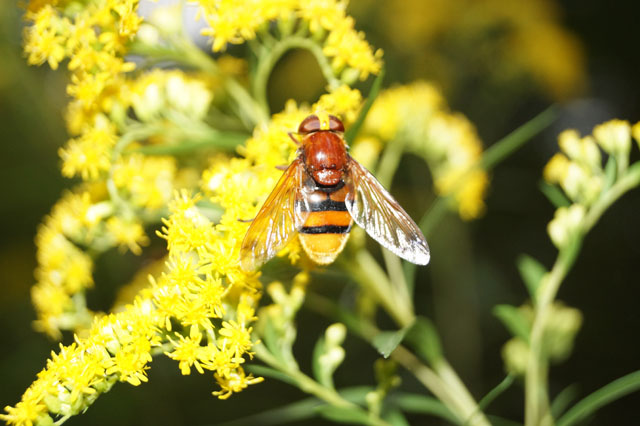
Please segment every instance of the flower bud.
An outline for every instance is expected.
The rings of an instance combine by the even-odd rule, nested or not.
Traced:
[[[563,207],[558,208],[555,213],[554,218],[548,225],[548,232],[551,239],[555,246],[560,249],[567,245],[573,235],[579,227],[585,215],[585,207],[579,204],[574,204],[568,208]]]
[[[325,342],[328,347],[338,346],[342,344],[345,338],[346,334],[346,327],[341,323],[334,323],[328,327],[325,333]]]
[[[140,27],[136,35],[137,39],[144,44],[151,46],[155,46],[160,44],[160,34],[157,28],[149,24],[143,23]]]
[[[512,338],[502,347],[502,355],[505,365],[506,370],[511,374],[520,376],[524,375],[527,367],[529,355],[529,348],[526,342],[518,338]]]
[[[631,137],[631,131],[629,123],[623,120],[612,120],[594,127],[593,134],[597,141],[606,152],[612,154],[627,155],[630,149]]]
[[[573,343],[582,323],[582,313],[577,309],[568,307],[560,303],[555,303],[552,307],[550,314],[545,325],[544,344],[546,350],[550,358],[554,360],[559,361],[566,359],[570,354],[573,347]]]

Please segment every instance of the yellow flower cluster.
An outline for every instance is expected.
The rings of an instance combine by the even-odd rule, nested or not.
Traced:
[[[215,223],[207,216],[211,209],[197,205],[204,200],[183,190],[169,202],[170,215],[159,235],[167,241],[169,252],[164,271],[151,280],[151,285],[142,289],[132,303],[116,313],[94,319],[93,324],[74,345],[60,349],[15,407],[8,407],[4,419],[13,424],[45,424],[54,416],[68,416],[80,413],[118,380],[137,385],[146,380],[146,371],[152,352],[162,352],[178,362],[181,373],[212,371],[220,387],[214,394],[223,399],[261,380],[245,373],[242,367],[246,355],[251,356],[251,333],[261,286],[257,273],[246,273],[239,268],[239,248],[248,225],[238,220],[254,215],[281,175],[275,166],[285,164],[294,158],[297,146],[288,136],[311,111],[322,110],[322,105],[332,106],[336,114],[353,117],[360,106],[361,95],[355,90],[341,88],[322,97],[319,103],[311,107],[289,103],[282,113],[274,115],[270,123],[256,129],[253,136],[241,150],[243,158],[229,158],[220,154],[202,175],[202,188],[214,204],[222,208],[223,214]],[[43,225],[38,239],[41,282],[33,289],[43,328],[56,337],[60,329],[79,328],[64,322],[70,318],[91,323],[93,315],[81,303],[82,314],[68,315],[74,307],[74,293],[92,285],[92,260],[71,241],[89,245],[98,240],[103,245],[118,243],[136,250],[147,241],[145,236],[123,222],[123,218],[114,215],[114,203],[105,199],[108,193],[103,185],[93,184],[63,198]],[[131,154],[118,161],[113,167],[113,183],[132,208],[153,208],[165,202],[164,185],[176,180],[173,176],[175,165],[169,158],[147,157]],[[301,249],[293,243],[286,251],[294,262]],[[58,278],[57,282],[45,282],[45,274]]]
[[[482,154],[482,145],[472,124],[462,115],[449,112],[442,96],[434,86],[425,82],[418,82],[410,85],[393,88],[381,93],[374,103],[365,123],[365,133],[389,143],[402,143],[411,151],[425,159],[431,171],[437,192],[444,195],[453,193],[460,216],[467,220],[475,218],[482,214],[485,208],[483,200],[489,180],[486,172],[475,168]]]
[[[381,68],[381,50],[375,52],[364,38],[364,34],[355,30],[354,19],[346,15],[347,0],[244,0],[240,1],[228,0],[198,0],[201,6],[202,13],[209,26],[203,30],[203,34],[213,37],[213,51],[223,51],[228,43],[239,44],[256,38],[256,33],[268,30],[269,21],[279,20],[283,26],[293,27],[298,19],[302,20],[301,25],[307,25],[315,39],[321,41],[323,54],[332,59],[332,68],[337,76],[346,68],[357,70],[361,79],[365,79],[370,74],[377,74]]]
[[[640,145],[640,123],[636,123],[633,127],[625,120],[612,120],[597,126],[593,129],[593,135],[583,137],[575,130],[566,130],[559,135],[558,139],[561,152],[555,154],[545,166],[544,177],[547,182],[559,185],[572,203],[569,207],[561,207],[556,210],[554,218],[548,225],[548,232],[553,243],[560,248],[566,246],[579,228],[588,210],[602,195],[612,183],[612,179],[617,178],[625,172],[628,164],[632,135]],[[603,168],[601,150],[610,156],[607,167]]]
[[[37,283],[32,289],[32,299],[37,312],[36,328],[55,338],[59,338],[61,330],[82,330],[92,323],[92,315],[84,303],[84,290],[93,286],[93,258],[79,248],[80,246],[91,247],[101,251],[117,245],[138,253],[143,245],[147,245],[149,241],[139,220],[133,217],[127,219],[114,214],[113,204],[106,199],[107,192],[103,184],[82,185],[75,190],[64,195],[53,208],[39,229],[36,238],[38,264],[35,274]]]
[[[72,80],[67,91],[72,97],[67,113],[67,122],[72,138],[60,152],[63,175],[86,180],[57,203],[40,228],[36,240],[38,251],[37,283],[32,290],[38,318],[37,327],[56,339],[64,329],[76,332],[75,344],[59,349],[15,407],[7,407],[3,418],[11,424],[48,424],[85,411],[96,398],[119,381],[137,385],[147,380],[146,372],[154,354],[163,353],[177,361],[182,373],[211,371],[221,389],[213,393],[223,399],[261,380],[243,372],[244,359],[252,356],[252,325],[262,289],[258,273],[245,273],[239,266],[239,247],[249,224],[239,220],[253,217],[281,175],[275,167],[290,163],[298,147],[287,135],[312,111],[329,111],[349,121],[354,120],[363,100],[359,91],[337,84],[312,107],[289,102],[284,111],[256,128],[246,144],[238,149],[241,159],[220,153],[210,159],[209,168],[202,172],[205,161],[179,161],[172,156],[155,155],[189,141],[214,141],[221,132],[206,123],[215,89],[225,98],[222,79],[235,77],[234,73],[215,75],[168,70],[131,73],[134,67],[123,58],[142,21],[136,14],[137,0],[92,0],[82,3],[31,1],[28,12],[25,49],[32,64],[48,62],[53,69],[67,58]],[[305,22],[332,60],[336,74],[352,67],[345,52],[360,56],[357,72],[363,76],[380,70],[380,61],[345,14],[346,2],[310,1],[301,6],[296,2],[260,2],[265,8],[249,9],[220,25],[240,25],[243,40],[251,39],[251,24],[244,27],[239,23],[293,19]],[[143,246],[150,244],[144,227],[161,219],[167,216],[159,236],[167,241],[168,251],[163,267],[156,261],[148,271],[149,279],[138,274],[127,289],[128,299],[120,298],[111,314],[96,314],[86,307],[85,291],[93,285],[93,258],[114,246],[141,255]],[[231,2],[203,3],[206,19],[220,17],[236,6]],[[301,251],[296,241],[283,251],[295,263]],[[227,62],[237,69],[237,61],[211,60],[221,71]],[[331,30],[342,31],[341,39],[331,35]],[[207,198],[195,194],[199,185]],[[218,28],[210,30],[218,43]]]
[[[139,0],[90,0],[82,9],[72,2],[50,2],[34,1],[30,2],[25,18],[30,25],[25,29],[25,50],[30,64],[40,64],[47,62],[54,70],[65,58],[69,58],[67,66],[71,74],[71,81],[66,90],[73,99],[69,107],[68,119],[70,132],[75,136],[60,153],[64,163],[63,173],[67,176],[79,174],[85,179],[95,179],[98,174],[107,170],[110,163],[109,152],[117,140],[114,128],[103,115],[109,113],[113,106],[112,97],[123,88],[123,76],[135,68],[134,64],[125,60],[126,45],[137,32],[142,19],[136,13]]]

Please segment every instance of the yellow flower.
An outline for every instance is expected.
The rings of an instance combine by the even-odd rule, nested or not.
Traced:
[[[114,216],[106,221],[107,232],[111,234],[121,249],[128,249],[133,253],[137,255],[141,254],[142,250],[141,246],[145,246],[149,244],[149,240],[144,231],[144,229],[141,223],[136,221],[125,221],[118,217]]]
[[[484,199],[489,182],[487,173],[477,168],[482,152],[482,145],[472,124],[462,115],[449,112],[439,91],[431,84],[424,82],[417,82],[410,85],[393,88],[382,92],[374,103],[365,123],[365,137],[373,136],[389,143],[404,143],[407,149],[424,158],[430,168],[437,192],[444,195],[452,194],[461,217],[466,220],[474,219],[485,211]]]
[[[213,394],[224,400],[230,397],[234,393],[240,392],[249,386],[263,381],[263,377],[254,377],[250,373],[247,377],[243,369],[239,369],[226,376],[222,376],[217,373],[214,375],[217,381],[222,390],[220,391],[214,391]]]
[[[556,153],[549,161],[545,167],[543,171],[543,175],[545,180],[550,183],[559,183],[563,181],[567,175],[570,163],[569,159],[564,155],[560,153]]]
[[[176,170],[176,164],[173,157],[147,157],[140,154],[132,154],[121,158],[113,167],[113,180],[117,188],[127,195],[133,205],[150,209],[158,209],[167,205],[173,194]]]
[[[355,120],[362,104],[362,96],[359,90],[351,88],[346,84],[330,91],[330,93],[322,95],[316,104],[314,109],[330,112],[330,113],[341,117],[345,122],[350,123]]]
[[[628,121],[622,120],[611,120],[607,122],[596,126],[593,130],[593,134],[598,143],[605,152],[616,155],[623,155],[628,156],[631,145],[631,128]]]
[[[59,150],[59,154],[63,161],[62,174],[67,177],[73,177],[79,174],[85,180],[90,180],[97,179],[100,175],[108,170],[111,164],[111,151],[117,140],[115,129],[105,116],[96,116],[94,125],[86,130],[80,137],[70,140],[66,147]]]
[[[191,335],[187,337],[178,334],[179,340],[178,342],[172,342],[174,348],[172,352],[165,352],[166,355],[175,360],[179,361],[179,367],[183,375],[189,375],[191,372],[191,366],[194,366],[199,373],[203,375],[204,371],[199,361],[202,355],[204,348],[200,345],[203,335],[194,327],[192,327]]]

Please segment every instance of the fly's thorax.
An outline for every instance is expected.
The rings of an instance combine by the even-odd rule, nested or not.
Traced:
[[[348,161],[348,156],[345,143],[342,137],[337,133],[330,131],[319,131],[306,135],[302,143],[302,148],[306,170],[319,185],[328,186],[332,186],[337,184],[342,180]]]

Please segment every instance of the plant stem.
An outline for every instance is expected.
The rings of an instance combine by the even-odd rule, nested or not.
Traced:
[[[258,64],[253,85],[253,92],[258,102],[264,110],[268,111],[267,92],[268,79],[273,69],[281,57],[290,49],[299,48],[305,49],[313,54],[326,80],[331,88],[336,88],[340,86],[340,80],[335,77],[333,70],[326,56],[323,54],[321,46],[315,42],[307,38],[298,36],[291,36],[282,40],[278,40],[269,49],[263,48],[258,51]]]
[[[263,344],[259,343],[253,346],[256,357],[271,367],[285,374],[295,381],[301,390],[307,393],[311,394],[332,405],[338,407],[347,408],[356,411],[361,411],[368,414],[362,407],[353,403],[342,397],[335,389],[323,386],[296,368],[292,368],[276,359]],[[376,426],[390,426],[387,422],[377,417],[369,416],[370,424]]]
[[[530,352],[525,379],[525,426],[549,425],[553,423],[548,404],[547,374],[548,366],[548,361],[543,349],[544,327],[548,320],[552,305],[562,282],[575,262],[585,236],[597,222],[606,210],[610,206],[625,193],[631,189],[640,185],[640,163],[636,163],[607,191],[589,209],[573,241],[561,249],[554,265],[550,272],[540,285],[535,309],[530,341]]]
[[[393,285],[384,271],[367,250],[363,249],[357,252],[355,256],[355,262],[349,263],[345,263],[344,266],[356,279],[372,293],[380,304],[394,320],[401,329],[412,324],[415,318],[411,304],[407,305],[401,300],[399,300],[397,292],[393,289],[398,285]]]

